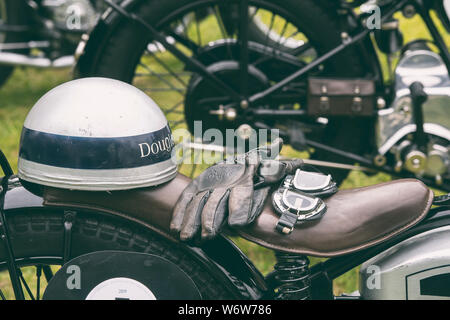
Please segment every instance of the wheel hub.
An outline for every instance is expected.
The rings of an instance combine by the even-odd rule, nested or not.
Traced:
[[[245,120],[246,108],[243,108],[241,102],[237,102],[236,107],[226,107],[226,105],[237,101],[232,101],[231,98],[213,86],[209,80],[195,74],[191,79],[188,88],[185,103],[185,114],[189,130],[194,133],[194,121],[202,121],[202,127],[203,131],[209,129],[216,128],[224,132],[227,129],[237,129]],[[207,70],[223,81],[230,87],[237,92],[240,90],[239,85],[240,72],[239,63],[235,61],[224,61],[211,64]],[[269,87],[269,81],[265,74],[256,68],[250,65],[248,69],[248,86],[249,94],[256,93]]]

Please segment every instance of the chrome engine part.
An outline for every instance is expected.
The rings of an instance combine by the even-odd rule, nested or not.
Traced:
[[[61,30],[65,30],[75,32],[87,32],[96,25],[97,14],[90,0],[44,0],[41,4],[51,12],[51,19],[57,28]]]
[[[438,184],[450,176],[450,80],[449,73],[441,57],[436,53],[424,47],[405,51],[399,62],[395,72],[395,97],[390,108],[379,110],[377,134],[378,155],[394,159],[392,164],[398,172],[403,170],[411,172],[418,176],[433,177]],[[412,111],[412,104],[409,87],[414,81],[419,81],[423,84],[428,95],[428,99],[423,106],[424,122],[424,131],[430,139],[426,151],[420,151],[414,143],[413,138],[416,128]]]
[[[401,300],[450,299],[450,246],[450,227],[446,226],[416,235],[390,248],[361,265],[359,289],[362,299],[371,300]]]

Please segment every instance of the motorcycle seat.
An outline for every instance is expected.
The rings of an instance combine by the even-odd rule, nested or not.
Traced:
[[[290,235],[284,235],[274,230],[279,217],[272,207],[270,199],[266,202],[264,210],[254,223],[244,228],[234,229],[233,233],[262,246],[279,251],[323,257],[339,256],[367,248],[391,238],[420,222],[426,215],[432,204],[434,194],[421,181],[413,179],[403,179],[366,187],[348,190],[341,190],[326,200],[327,211],[321,219],[297,225]],[[175,179],[161,186],[124,191],[104,192],[73,191],[46,187],[44,191],[44,204],[48,206],[62,206],[75,209],[98,210],[134,220],[167,237],[171,237],[169,229],[172,211],[178,198],[191,179],[179,174]]]

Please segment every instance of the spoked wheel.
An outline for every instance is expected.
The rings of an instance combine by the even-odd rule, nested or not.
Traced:
[[[216,128],[223,132],[227,129],[237,129],[246,124],[252,126],[254,121],[244,106],[224,110],[223,106],[233,101],[231,97],[192,70],[159,43],[151,39],[143,29],[124,19],[111,34],[101,49],[95,64],[85,76],[105,76],[129,82],[146,92],[164,111],[174,132],[179,133],[178,129],[187,129],[193,134],[195,130],[195,121],[202,121],[200,133],[204,133],[207,129]],[[256,93],[278,82],[336,46],[341,41],[337,18],[311,0],[298,1],[294,0],[278,1],[252,0],[249,5],[247,26],[249,26],[247,89],[246,96]],[[238,19],[236,20],[239,5],[239,1],[201,0],[168,0],[163,2],[147,0],[134,10],[143,19],[164,33],[168,42],[174,44],[188,56],[197,58],[216,76],[241,96],[239,60],[240,55]],[[364,75],[360,56],[356,50],[350,49],[310,73],[344,77]],[[284,92],[285,96],[266,102],[257,108],[294,109],[305,107],[307,85],[304,78],[288,86]],[[181,166],[181,171],[192,178],[208,165],[198,158],[206,159],[203,152],[190,149],[183,155],[191,160],[191,164]],[[334,135],[324,133],[326,143],[357,154],[365,143],[339,139]],[[351,136],[361,136],[361,131],[368,128],[353,125],[355,120],[335,124],[330,118],[329,122],[332,132],[339,130],[351,131]],[[274,127],[287,125],[268,119],[265,124]]]
[[[26,300],[41,300],[46,286],[60,266],[60,262],[55,259],[55,260],[43,258],[36,258],[32,262],[24,264],[19,262],[17,264],[19,279]],[[13,285],[6,286],[8,275],[6,271],[1,271],[0,277],[4,279],[0,293],[1,300],[15,299]]]
[[[70,249],[64,239],[64,227],[63,212],[49,209],[47,213],[25,212],[6,215],[7,224],[13,250],[16,259],[15,264],[17,268],[25,299],[41,299],[48,282],[63,264],[64,252],[70,252],[67,261],[92,252],[108,250],[140,252],[152,254],[173,262],[192,278],[204,299],[232,299],[231,293],[216,280],[186,253],[176,246],[145,228],[139,225],[113,217],[90,213],[78,213],[73,223]],[[15,299],[14,292],[9,280],[7,268],[7,255],[3,245],[0,249],[0,299]]]

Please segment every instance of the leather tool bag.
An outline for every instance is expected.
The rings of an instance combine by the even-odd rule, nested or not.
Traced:
[[[375,113],[375,84],[373,80],[361,79],[348,79],[314,78],[308,78],[308,114],[314,116],[373,116]]]

